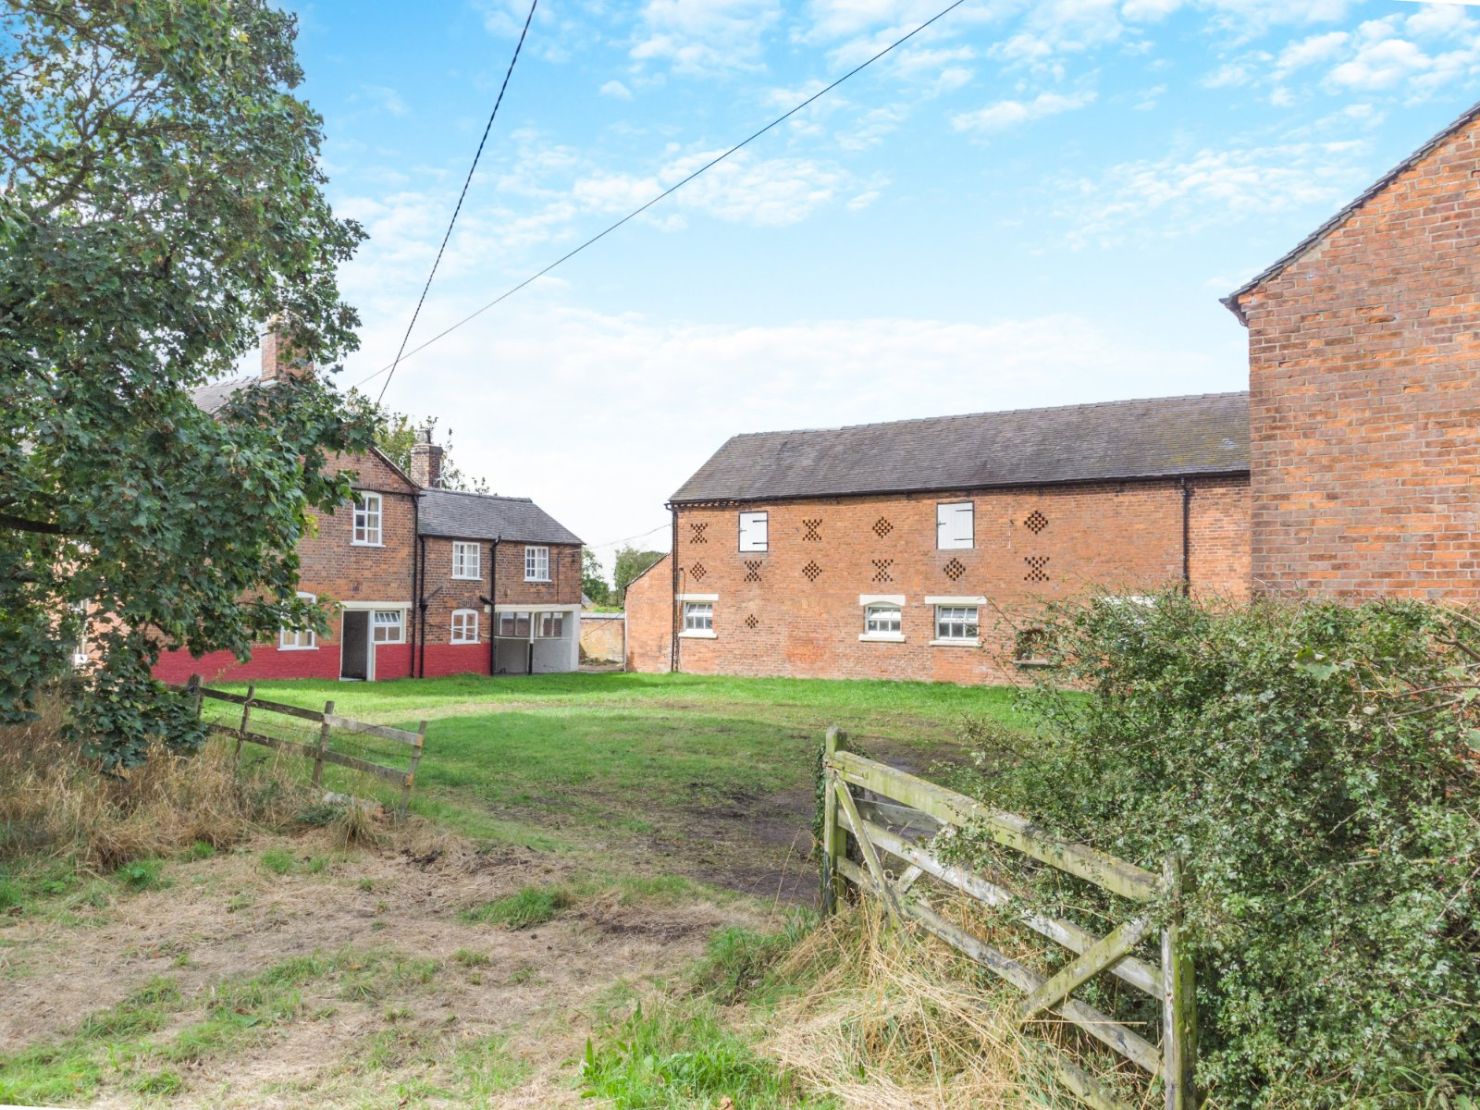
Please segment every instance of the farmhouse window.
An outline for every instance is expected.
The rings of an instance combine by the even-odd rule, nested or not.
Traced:
[[[476,610],[465,609],[454,611],[451,617],[451,631],[450,642],[454,644],[462,644],[477,643],[479,639],[479,615]]]
[[[974,504],[969,502],[941,503],[937,505],[937,546],[939,550],[970,549],[974,547]]]
[[[865,610],[865,633],[872,636],[899,636],[902,632],[902,611],[900,606],[892,603],[875,603],[867,606]]]
[[[563,637],[564,619],[564,612],[542,612],[538,614],[537,633],[537,638],[558,639]]]
[[[533,581],[546,582],[550,580],[549,563],[549,547],[525,547],[525,581]]]
[[[742,512],[738,514],[739,526],[739,551],[744,552],[764,552],[768,550],[768,512]]]
[[[400,610],[377,610],[372,613],[373,640],[377,643],[396,644],[404,642],[404,612]]]
[[[291,629],[285,628],[280,631],[279,650],[305,650],[316,649],[317,645],[315,632],[311,629]],[[297,597],[311,602],[316,602],[316,595],[310,593],[298,592]]]
[[[936,605],[936,641],[976,642],[978,638],[978,608],[974,606],[958,606]]]
[[[466,579],[477,580],[481,578],[480,545],[475,542],[453,542],[453,556],[452,576],[457,579]]]
[[[509,638],[528,639],[530,635],[531,623],[531,613],[526,611],[500,613],[498,619],[498,637]]]
[[[362,492],[356,494],[353,518],[353,534],[352,541],[353,545],[382,546],[382,499],[380,494]]]
[[[686,633],[712,633],[714,629],[713,619],[714,613],[714,602],[684,602],[683,613],[683,628]]]

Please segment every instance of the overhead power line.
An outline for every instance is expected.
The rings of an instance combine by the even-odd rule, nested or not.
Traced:
[[[541,269],[409,351],[402,350],[395,361],[356,383],[361,386],[385,373],[393,373],[398,363],[412,357],[520,291],[601,240],[753,142],[907,42],[968,1],[956,0],[939,12],[810,96],[640,206]]]
[[[438,251],[397,353],[396,359],[385,369],[389,372],[377,399],[377,404],[382,400],[402,358],[448,243],[510,80],[537,6],[538,0],[533,0],[479,144]]]

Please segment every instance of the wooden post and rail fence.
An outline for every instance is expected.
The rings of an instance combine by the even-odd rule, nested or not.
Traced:
[[[203,698],[241,705],[241,718],[236,726],[213,722],[208,725],[208,731],[235,739],[238,760],[245,741],[313,760],[311,783],[316,788],[322,786],[323,770],[326,763],[370,774],[402,788],[396,813],[405,815],[423,751],[427,722],[422,720],[416,732],[359,721],[335,714],[335,701],[327,700],[322,712],[256,698],[254,685],[250,685],[244,696],[204,687],[197,675],[192,675],[184,689],[193,699],[198,718]],[[333,730],[371,736],[406,745],[409,749],[408,765],[404,768],[390,767],[331,749]],[[252,717],[257,711],[319,723],[317,743],[308,744],[251,730]]]
[[[1193,1110],[1196,1027],[1193,963],[1180,927],[1181,865],[1177,855],[1167,857],[1160,876],[1085,845],[1058,840],[1020,817],[840,748],[845,735],[835,728],[827,732],[824,755],[823,912],[833,912],[848,882],[879,899],[895,923],[912,923],[988,969],[1022,993],[1018,1016],[1024,1024],[1050,1016],[1082,1031],[1163,1085],[1166,1110]],[[1149,912],[1137,910],[1102,938],[1069,921],[1035,912],[1007,889],[977,873],[942,860],[934,848],[940,840],[963,828],[1143,907],[1164,899],[1172,912],[1159,931],[1159,961],[1151,962],[1133,954],[1137,945],[1155,931]],[[989,906],[1008,909],[1015,923],[1068,949],[1075,956],[1051,975],[1044,975],[940,916],[911,889],[924,875]],[[1160,1002],[1162,1031],[1159,1047],[1128,1026],[1073,996],[1075,990],[1103,972]],[[1054,1073],[1081,1101],[1100,1110],[1127,1110],[1127,1103],[1098,1079],[1058,1053]],[[846,837],[853,835],[864,866],[848,858]],[[903,863],[897,875],[885,870],[880,852]],[[924,843],[909,833],[920,828],[938,830]],[[855,798],[854,787],[872,796]]]

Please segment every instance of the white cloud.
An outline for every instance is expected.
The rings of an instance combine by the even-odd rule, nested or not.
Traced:
[[[400,95],[396,90],[388,86],[372,84],[361,85],[360,96],[387,114],[396,117],[406,117],[409,113],[409,109]]]
[[[982,134],[999,132],[1038,119],[1085,107],[1096,100],[1095,92],[1064,94],[1044,92],[1030,100],[1001,100],[970,112],[959,113],[951,117],[952,126],[956,131]]]
[[[767,31],[779,21],[781,13],[780,0],[646,0],[641,11],[642,26],[629,55],[638,63],[659,63],[684,76],[706,76],[762,67],[761,45]]]
[[[628,87],[620,81],[614,79],[606,82],[600,86],[599,94],[607,97],[627,101],[632,99],[632,93]]]

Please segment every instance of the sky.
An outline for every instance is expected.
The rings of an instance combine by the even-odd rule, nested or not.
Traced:
[[[1267,265],[1480,97],[1480,5],[1390,0],[968,0],[924,33],[558,269],[401,363],[384,403],[450,432],[455,462],[500,493],[531,496],[609,561],[618,544],[667,549],[666,497],[734,433],[1246,388],[1246,332],[1218,300]],[[411,344],[415,347],[525,279],[942,9],[949,0],[542,0]],[[527,0],[424,0],[418,3],[299,2],[303,94],[323,116],[330,201],[370,236],[341,275],[342,293],[362,314],[361,345],[336,379],[347,388],[389,365],[405,332],[528,10]]]

